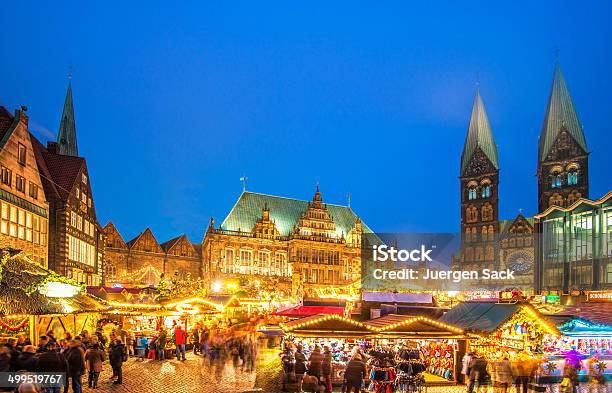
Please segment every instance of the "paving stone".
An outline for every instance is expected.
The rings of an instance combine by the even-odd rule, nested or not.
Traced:
[[[238,393],[281,393],[280,386],[280,363],[277,350],[261,350],[256,366],[256,372],[245,372],[239,366],[236,370],[230,362],[222,364],[210,363],[207,359],[190,354],[185,362],[180,362],[175,359],[162,361],[138,361],[131,358],[123,367],[124,385],[113,385],[109,378],[111,374],[110,366],[106,363],[100,378],[100,383],[97,390],[87,388],[86,378],[84,378],[84,392],[91,393]],[[429,387],[426,393],[466,393],[466,386],[446,386],[444,387]],[[584,384],[579,387],[578,393],[603,393],[612,392],[612,384],[600,387],[599,391],[591,390],[591,386]],[[559,393],[558,386],[550,386],[548,393]],[[507,393],[515,393],[514,387]],[[333,393],[340,392],[337,388]],[[488,393],[493,393],[491,388]]]

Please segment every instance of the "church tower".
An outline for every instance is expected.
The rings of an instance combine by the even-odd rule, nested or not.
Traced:
[[[498,209],[498,194],[499,176],[498,153],[483,101],[479,91],[477,90],[473,105],[467,134],[461,160],[460,182],[461,186],[461,215],[462,249],[461,257],[464,264],[493,264],[496,258],[495,235],[499,232]]]
[[[57,154],[72,156],[78,157],[78,150],[76,132],[71,83],[71,78],[69,78],[68,86],[59,129],[57,143]]]
[[[543,212],[549,207],[555,205],[563,207],[570,205],[581,197],[588,198],[588,151],[585,136],[564,78],[559,65],[556,64],[544,122],[539,139],[538,150],[538,211]]]

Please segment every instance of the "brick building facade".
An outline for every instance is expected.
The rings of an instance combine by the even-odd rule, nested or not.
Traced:
[[[126,286],[153,286],[157,284],[162,273],[167,277],[177,276],[181,278],[191,277],[196,278],[201,277],[201,263],[200,246],[191,243],[186,235],[181,235],[160,244],[148,227],[134,238],[126,242],[113,223],[109,222],[102,230],[105,237],[105,285],[119,284]]]
[[[14,117],[5,108],[0,106],[0,248],[8,247],[23,251],[34,260],[46,266],[48,259],[48,226],[49,208],[39,174],[31,138],[28,128],[28,118],[24,108],[16,111]]]

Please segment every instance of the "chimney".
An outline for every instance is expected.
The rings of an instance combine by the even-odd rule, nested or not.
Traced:
[[[16,110],[15,113],[15,117],[17,117],[18,118],[20,123],[21,123],[26,127],[28,126],[28,122],[29,118],[25,112],[29,109],[25,105],[21,105],[20,109]]]
[[[58,143],[49,141],[48,143],[47,141],[47,150],[48,152],[53,154],[57,154],[57,144]]]

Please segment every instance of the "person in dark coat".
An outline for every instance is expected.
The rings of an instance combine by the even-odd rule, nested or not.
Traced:
[[[350,393],[353,388],[355,393],[359,393],[361,389],[362,383],[366,375],[366,366],[361,354],[356,353],[352,358],[347,364],[344,379],[345,377],[346,392]]]
[[[88,370],[88,387],[91,388],[96,389],[98,384],[99,375],[102,370],[102,364],[105,359],[104,351],[100,347],[97,343],[90,348],[86,351],[85,356],[86,365]]]
[[[200,331],[198,327],[197,327],[195,328],[194,328],[191,335],[191,339],[193,343],[193,349],[194,355],[197,355],[200,348],[199,347],[200,335]]]
[[[35,371],[37,365],[38,359],[36,356],[36,347],[32,346],[33,345],[28,345],[23,348],[23,352],[20,354],[17,360],[17,370],[21,371],[22,370],[33,372]]]
[[[63,354],[56,351],[56,347],[55,344],[50,344],[47,349],[49,350],[36,355],[38,359],[35,370],[36,372],[47,373],[67,373],[67,362]],[[60,393],[60,387],[55,387],[53,388],[48,388],[47,393]]]
[[[44,335],[43,335],[39,337],[39,344],[37,349],[37,353],[42,353],[47,351],[48,349],[47,345],[49,341],[48,337]]]
[[[167,342],[167,335],[166,331],[162,328],[159,333],[157,343],[158,341],[157,349],[158,355],[157,353],[157,357],[160,361],[165,359],[165,349]]]
[[[318,379],[321,377],[322,367],[323,355],[321,352],[321,348],[317,345],[314,349],[309,358],[309,365],[307,374],[314,376]]]
[[[18,359],[21,354],[21,352],[16,348],[17,344],[17,339],[13,338],[9,338],[6,343],[5,346],[9,349],[10,355],[10,371],[18,371]]]
[[[322,373],[321,375],[324,381],[325,387],[325,393],[332,393],[332,385],[331,381],[332,367],[332,356],[330,348],[326,345],[323,352],[322,369]]]
[[[110,351],[109,358],[110,364],[113,370],[113,374],[118,379],[112,383],[117,384],[122,384],[122,365],[126,354],[125,347],[122,342],[120,338],[116,338],[114,344],[111,348],[111,353]]]
[[[17,336],[17,340],[16,349],[21,352],[22,352],[25,346],[32,345],[31,340],[28,338],[23,334],[18,334]]]
[[[10,371],[10,367],[11,353],[9,348],[5,346],[0,346],[0,372],[8,372]]]
[[[66,392],[68,389],[69,381],[72,382],[72,389],[73,393],[82,393],[82,378],[85,371],[85,361],[84,352],[81,341],[76,339],[71,342],[70,347],[65,351],[64,355],[66,358],[68,366],[66,386]]]
[[[302,345],[298,345],[296,352],[294,356],[295,360],[294,370],[296,377],[298,392],[302,392],[302,387],[304,375],[306,371],[306,358],[302,351],[303,351]]]
[[[471,360],[470,365],[469,383],[467,393],[473,393],[477,383],[479,388],[485,383],[488,377],[487,368],[487,361],[483,357],[479,355],[475,355],[473,359]]]

